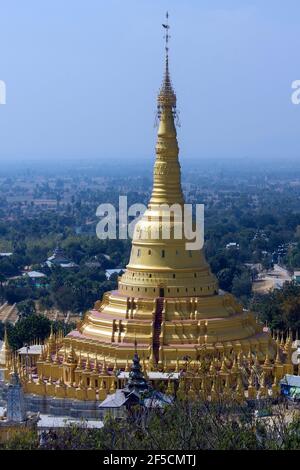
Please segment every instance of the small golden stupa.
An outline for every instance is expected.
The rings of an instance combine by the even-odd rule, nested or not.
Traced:
[[[157,99],[159,124],[156,148],[152,193],[146,212],[136,224],[129,263],[125,273],[119,278],[117,290],[105,293],[102,300],[97,302],[92,310],[87,312],[81,324],[64,338],[51,335],[37,364],[38,380],[26,379],[26,391],[33,393],[87,399],[104,399],[107,393],[113,393],[116,388],[116,371],[128,371],[128,362],[132,359],[137,343],[139,355],[143,358],[144,373],[185,371],[190,396],[197,387],[205,396],[211,392],[212,382],[215,389],[223,389],[227,394],[231,386],[240,394],[243,384],[240,374],[245,373],[249,381],[249,396],[255,395],[253,381],[262,371],[272,385],[273,376],[279,379],[286,373],[292,373],[290,351],[283,351],[250,311],[244,309],[231,294],[219,290],[217,281],[205,259],[203,250],[186,250],[187,239],[174,237],[176,219],[171,220],[171,238],[166,240],[162,235],[166,214],[162,205],[184,204],[178,155],[179,151],[175,124],[176,112],[176,97],[171,81],[169,70],[169,27],[166,23],[166,52],[163,82]],[[185,386],[180,384],[179,395],[183,392]],[[244,384],[245,391],[248,385],[247,380]],[[24,371],[19,374],[24,378]]]

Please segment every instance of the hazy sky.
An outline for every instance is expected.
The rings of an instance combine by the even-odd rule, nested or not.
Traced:
[[[300,78],[300,0],[246,0],[240,1],[214,0],[0,0],[0,79],[5,81],[7,88],[7,104],[0,106],[0,163],[14,159],[47,159],[72,158],[123,159],[153,161],[156,132],[153,126],[157,92],[161,82],[164,60],[162,22],[168,8],[171,26],[170,65],[172,78],[177,95],[181,121],[181,127],[178,132],[182,160],[207,158],[286,159],[300,157],[300,105],[296,106],[291,103],[291,82]]]

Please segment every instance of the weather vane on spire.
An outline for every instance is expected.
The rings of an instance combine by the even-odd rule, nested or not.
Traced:
[[[166,30],[166,33],[164,37],[165,39],[165,46],[166,54],[168,55],[169,48],[168,46],[169,40],[171,36],[169,35],[169,31],[170,27],[168,21],[169,15],[167,11],[166,13],[166,23],[162,24],[163,28],[167,29]]]

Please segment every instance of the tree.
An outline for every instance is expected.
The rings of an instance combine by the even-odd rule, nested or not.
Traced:
[[[0,443],[0,449],[11,450],[33,450],[38,448],[39,441],[37,432],[33,429],[24,427],[20,430],[15,432],[11,438],[6,442]]]
[[[8,259],[5,257],[4,259],[0,259],[0,272],[3,276],[8,277],[18,274],[18,270],[14,263],[9,259]]]
[[[267,321],[270,328],[277,330],[277,329],[287,331],[289,328],[300,331],[300,286],[293,282],[286,282],[281,289],[276,289],[266,294],[256,294],[253,298],[251,304],[251,309],[257,313],[263,322]]]
[[[74,301],[73,292],[71,287],[67,285],[66,285],[59,287],[57,291],[53,294],[57,307],[63,312],[65,313],[70,310],[73,310],[74,306]]]
[[[282,309],[284,317],[284,321],[285,321],[288,328],[291,328],[300,330],[300,297],[291,297],[282,302]]]
[[[48,310],[52,308],[54,304],[54,303],[50,295],[46,294],[45,296],[40,297],[39,301],[39,305],[42,310]]]
[[[14,325],[8,324],[8,338],[10,346],[14,349],[18,349],[26,343],[30,343],[34,340],[38,339],[42,341],[49,336],[50,332],[51,323],[49,319],[42,315],[29,315],[29,316],[22,318]]]
[[[0,274],[0,301],[3,301],[4,297],[4,282],[6,281],[6,277],[1,273]]]
[[[10,281],[8,285],[4,287],[4,294],[3,294],[9,304],[12,304],[21,302],[25,300],[32,299],[33,297],[33,291],[32,286],[18,283],[19,282],[12,282]]]
[[[248,272],[245,272],[240,275],[235,275],[232,282],[232,294],[238,297],[247,296],[251,296],[252,286],[251,278]]]
[[[224,268],[226,269],[223,269],[217,273],[217,277],[219,282],[220,288],[225,290],[226,291],[231,291],[233,278],[233,274],[232,269],[228,268]]]
[[[27,300],[20,302],[17,304],[17,308],[20,316],[23,317],[24,317],[35,314],[36,313],[36,309],[35,304],[32,300]]]
[[[290,423],[286,424],[284,403],[276,405],[276,414],[267,420],[256,418],[254,414],[254,410],[249,407],[230,402],[209,403],[197,400],[177,401],[173,404],[162,409],[147,409],[141,406],[132,407],[124,420],[119,421],[108,415],[104,421],[104,427],[100,429],[91,429],[84,425],[80,427],[74,424],[55,430],[55,437],[50,434],[46,437],[43,443],[43,449],[62,450],[116,450],[137,450],[156,451],[171,450],[175,451],[216,450],[277,450],[298,449],[300,445],[300,417],[294,416]],[[39,444],[33,437],[26,439],[21,437],[9,440],[6,448],[38,448]]]
[[[268,256],[263,257],[261,262],[263,269],[268,270],[272,268],[273,267],[273,263],[272,258],[270,255],[266,255]]]

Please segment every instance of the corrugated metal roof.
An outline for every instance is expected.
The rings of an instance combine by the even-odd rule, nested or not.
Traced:
[[[291,386],[294,387],[299,387],[300,389],[300,376],[286,374],[282,380],[281,378],[280,384],[285,385]]]
[[[47,276],[44,273],[36,271],[30,271],[23,274],[25,277],[26,275],[31,278],[42,278]]]
[[[178,380],[181,374],[176,372],[167,373],[165,372],[153,371],[149,371],[147,374],[149,380]],[[118,374],[118,378],[123,379],[128,379],[129,377],[129,372],[122,371]]]
[[[99,420],[87,420],[71,418],[66,416],[59,416],[40,414],[39,416],[40,418],[37,424],[38,429],[45,428],[60,428],[68,426],[74,424],[80,427],[93,428],[103,428],[103,422]]]
[[[108,395],[106,399],[102,402],[100,403],[99,408],[118,408],[125,404],[127,400],[127,398],[122,390],[117,390],[114,394]]]
[[[41,354],[42,350],[42,345],[33,345],[28,347],[28,351],[27,348],[26,346],[25,346],[19,349],[18,352],[20,354],[37,355]]]

